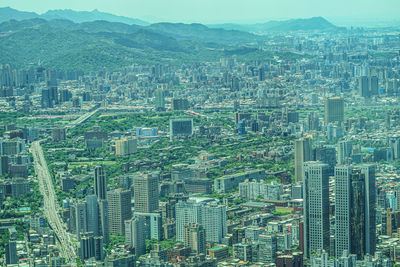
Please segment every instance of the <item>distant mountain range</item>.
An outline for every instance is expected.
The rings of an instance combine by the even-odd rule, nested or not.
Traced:
[[[151,25],[148,22],[138,19],[115,15],[109,13],[101,12],[96,9],[92,11],[76,11],[68,9],[62,10],[50,10],[45,13],[40,15],[33,12],[18,11],[9,7],[0,8],[0,23],[13,19],[16,20],[23,20],[36,18],[40,18],[48,20],[69,20],[76,23],[91,22],[101,20],[112,22],[124,23],[130,25],[147,26]],[[279,21],[270,21],[265,23],[251,24],[231,24],[233,23],[207,25],[209,28],[241,31],[259,33],[273,32],[290,31],[320,31],[343,30],[343,27],[338,27],[321,17],[313,17],[306,19],[295,19]],[[178,36],[182,30],[187,31],[187,24],[179,23],[157,23],[152,25],[152,28],[156,31],[168,32]],[[198,32],[205,32],[205,26],[201,24],[192,24],[193,26],[190,30],[196,27]],[[174,32],[177,28],[178,32]],[[218,32],[214,32],[216,35]]]
[[[280,21],[270,21],[265,23],[253,24],[241,25],[243,24],[233,24],[229,23],[225,24],[220,24],[208,25],[209,27],[214,28],[220,28],[228,30],[235,30],[251,32],[259,33],[274,32],[302,31],[331,31],[344,30],[345,28],[336,26],[331,23],[325,19],[321,17],[313,17],[306,19],[295,19]]]
[[[9,7],[0,8],[0,22],[4,22],[12,19],[17,20],[23,20],[27,19],[40,18],[48,20],[61,19],[65,19],[77,23],[87,22],[99,20],[104,20],[112,22],[118,22],[128,24],[134,24],[138,25],[143,26],[149,25],[150,23],[137,19],[127,17],[119,16],[108,13],[101,12],[96,9],[92,11],[76,11],[68,9],[60,10],[50,10],[45,13],[40,15],[36,13],[32,12],[28,12],[20,11],[13,9]]]
[[[6,64],[10,63],[16,66],[25,67],[30,64],[36,64],[39,60],[46,66],[68,70],[72,69],[95,70],[104,68],[111,69],[117,69],[134,63],[143,64],[165,63],[172,64],[178,64],[196,62],[215,61],[222,57],[237,55],[238,60],[249,61],[262,61],[273,60],[276,56],[284,58],[303,58],[309,55],[291,53],[267,52],[257,48],[266,40],[265,36],[255,34],[236,27],[221,27],[213,28],[200,24],[164,23],[147,24],[136,20],[96,11],[88,12],[77,12],[69,10],[57,11],[50,11],[42,15],[30,12],[22,12],[9,8],[0,8],[0,42],[0,64]],[[316,30],[308,20],[304,20],[298,28]],[[336,29],[328,21],[324,29]],[[275,29],[281,26],[266,23],[270,29]],[[288,23],[286,29],[293,29],[292,23]]]

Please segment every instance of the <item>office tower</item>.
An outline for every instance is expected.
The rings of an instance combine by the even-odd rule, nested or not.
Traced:
[[[103,242],[106,244],[110,243],[109,242],[109,228],[108,209],[108,204],[107,200],[98,200],[99,212],[99,227],[101,236],[103,236]]]
[[[193,119],[191,118],[182,118],[180,119],[170,119],[170,136],[171,138],[177,136],[188,136],[193,135]]]
[[[120,188],[112,191],[107,192],[108,209],[109,229],[109,233],[123,235],[125,234],[125,223],[124,225],[125,220],[129,220],[132,216],[131,207],[131,190],[124,190]]]
[[[338,122],[340,123],[344,121],[344,102],[343,98],[339,97],[330,97],[325,99],[324,111],[325,113],[325,123],[326,125],[332,122]]]
[[[325,163],[329,165],[329,176],[333,176],[334,174],[334,168],[336,165],[336,149],[331,147],[327,147],[322,146],[315,148],[315,160],[320,162]]]
[[[359,92],[360,96],[368,98],[369,96],[370,98],[369,85],[369,80],[367,76],[360,76],[362,77],[358,77],[358,84]]]
[[[342,255],[344,250],[356,255],[361,260],[366,253],[374,254],[376,246],[376,222],[375,205],[376,201],[375,188],[375,167],[371,165],[351,166],[347,165],[345,166],[337,166],[335,169],[335,195],[336,201],[335,205],[336,235],[336,257]]]
[[[94,170],[94,188],[95,194],[99,200],[105,200],[107,196],[106,197],[107,189],[107,180],[105,171],[103,166],[96,166]]]
[[[76,229],[76,233],[78,237],[79,240],[82,232],[83,233],[87,232],[87,218],[86,203],[84,202],[78,202],[77,204],[76,202],[75,213],[76,223],[75,225]]]
[[[16,245],[16,241],[14,240],[10,240],[5,246],[6,262],[7,266],[9,264],[18,264],[18,259]]]
[[[49,92],[49,101],[51,104],[50,108],[51,107],[53,107],[55,105],[59,104],[58,94],[57,81],[56,71],[54,70],[48,70],[47,75],[47,88]]]
[[[86,206],[87,226],[87,232],[92,232],[95,236],[99,236],[100,232],[99,225],[99,210],[97,198],[95,195],[88,195],[90,196],[86,196]]]
[[[99,261],[103,261],[105,256],[105,254],[103,246],[103,237],[99,236],[94,236],[93,233],[89,232],[87,233],[83,233],[81,238],[80,241],[80,256],[82,260],[85,260],[90,258],[94,258]]]
[[[398,184],[394,189],[394,193],[396,200],[396,207],[397,209],[395,210],[399,211],[400,209],[400,187]]]
[[[366,236],[365,242],[366,246],[365,251],[370,255],[374,255],[376,248],[376,182],[375,175],[376,169],[375,165],[364,164],[360,166],[361,172],[365,177],[365,219],[366,217],[365,224],[365,232],[366,230],[365,238]]]
[[[317,112],[309,112],[307,116],[307,122],[309,131],[313,131],[316,130],[316,131],[320,130],[319,117]]]
[[[135,208],[135,212],[141,212],[150,213],[155,211],[159,209],[158,190],[158,175],[154,173],[143,173],[134,177],[134,192]]]
[[[330,226],[329,221],[329,166],[326,164],[318,162],[305,162],[303,168],[303,191],[304,189],[303,197],[304,205],[303,203],[304,225],[304,253],[307,258],[309,258],[312,251],[316,251],[323,248],[325,251],[329,251]]]
[[[136,153],[137,149],[137,139],[135,138],[121,138],[120,140],[116,140],[115,143],[115,155],[118,156],[125,156],[130,155]]]
[[[340,141],[338,144],[338,165],[343,165],[347,163],[352,154],[352,148],[353,150],[352,142],[350,141]]]
[[[370,77],[369,78],[369,92],[371,96],[378,95],[379,91],[378,93],[379,88],[378,81],[378,77],[376,76],[372,76]]]
[[[145,237],[145,218],[141,216],[137,216],[125,221],[125,244],[131,247],[131,248],[135,248],[135,255],[138,257],[146,253],[145,250],[146,250]]]
[[[309,137],[305,137],[307,138],[302,138],[295,141],[295,181],[297,182],[302,180],[303,170],[302,172],[303,164],[304,162],[311,161],[312,159],[312,139]]]
[[[157,111],[164,111],[165,109],[165,93],[163,89],[160,88],[155,91],[155,106]]]
[[[187,99],[181,98],[173,98],[172,101],[172,109],[175,110],[185,110],[189,109],[189,101]]]
[[[176,204],[176,237],[177,241],[184,242],[184,232],[185,226],[189,223],[196,223],[201,224],[204,228],[206,232],[206,241],[211,242],[220,243],[225,236],[227,231],[226,224],[226,207],[223,205],[219,205],[214,202],[209,203],[203,202],[196,203],[196,201],[190,200],[186,202],[180,202]]]
[[[103,246],[104,242],[104,238],[101,236],[95,236],[93,237],[94,243],[94,258],[98,261],[103,261],[105,257],[105,251]]]
[[[199,254],[206,254],[206,240],[205,236],[206,234],[205,230],[202,225],[200,225],[196,223],[190,223],[185,226],[184,233],[184,243],[186,247],[190,247],[192,251],[192,253]]]

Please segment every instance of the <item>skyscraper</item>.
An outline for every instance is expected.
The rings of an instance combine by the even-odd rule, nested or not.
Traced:
[[[360,260],[367,253],[374,254],[376,246],[375,203],[376,203],[375,186],[375,167],[372,165],[367,165],[355,166],[347,165],[345,166],[337,166],[335,169],[335,199],[336,197],[335,209],[336,233],[335,231],[336,256],[340,257],[345,249],[352,254],[356,254]]]
[[[325,113],[325,124],[328,124],[332,122],[338,122],[340,123],[344,121],[344,102],[343,98],[339,97],[330,97],[325,99],[324,111]]]
[[[86,203],[84,202],[80,202],[76,203],[75,211],[76,215],[75,214],[76,220],[76,234],[78,235],[78,239],[80,239],[81,233],[83,233],[87,232],[87,218]]]
[[[358,77],[358,84],[359,92],[360,96],[365,97],[370,97],[369,86],[369,80],[367,76],[360,76],[362,77]]]
[[[329,170],[329,166],[326,164],[318,162],[305,162],[303,168],[303,178],[304,202],[303,206],[304,220],[304,253],[306,257],[310,257],[311,252],[323,249],[329,251],[330,242],[329,241],[330,236],[329,211],[329,178],[328,174]]]
[[[199,254],[206,254],[206,236],[205,238],[206,233],[205,230],[202,225],[200,225],[196,223],[190,223],[185,226],[184,233],[184,242],[185,246],[190,247],[192,251],[192,253]]]
[[[96,166],[94,172],[94,188],[95,194],[99,200],[105,200],[107,196],[106,197],[107,189],[107,181],[105,171],[103,166]]]
[[[352,153],[352,142],[350,141],[339,141],[338,146],[338,165],[343,165],[347,163],[348,162],[348,158],[350,158]]]
[[[165,93],[163,89],[162,88],[158,88],[160,89],[155,90],[154,95],[155,93],[155,106],[157,111],[164,111],[165,109]]]
[[[134,179],[134,192],[135,208],[135,212],[141,212],[150,213],[155,211],[159,209],[159,205],[158,194],[159,196],[158,187],[158,175],[154,173],[144,173],[137,175]]]
[[[131,207],[131,190],[124,190],[120,188],[112,191],[107,192],[108,209],[109,229],[110,233],[114,234],[125,235],[125,223],[124,225],[125,220],[129,220],[132,216]]]
[[[95,195],[88,195],[90,196],[86,196],[86,205],[87,225],[87,232],[92,232],[95,236],[99,236],[100,232],[99,225],[99,212],[97,198]]]
[[[302,138],[295,141],[295,181],[297,182],[302,180],[303,172],[302,167],[303,169],[303,163],[312,160],[312,139],[309,137],[305,137],[307,138]]]
[[[103,237],[103,242],[106,244],[108,244],[109,240],[109,227],[108,208],[108,204],[107,200],[100,200],[98,201],[99,211],[99,222],[100,226],[99,227],[101,232],[100,233]]]
[[[145,218],[141,216],[137,216],[125,221],[125,244],[131,247],[131,248],[135,248],[135,255],[138,257],[144,254],[145,254],[146,247],[145,240]]]

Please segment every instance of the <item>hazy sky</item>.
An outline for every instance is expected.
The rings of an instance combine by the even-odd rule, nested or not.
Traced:
[[[301,18],[320,16],[335,20],[368,20],[375,21],[393,19],[399,20],[400,0],[276,0],[0,0],[0,7],[9,6],[16,9],[43,13],[50,9],[64,9],[85,10],[89,11],[94,9],[119,15],[156,21],[187,22],[217,23],[222,22],[238,22],[245,23],[262,22],[274,19]]]

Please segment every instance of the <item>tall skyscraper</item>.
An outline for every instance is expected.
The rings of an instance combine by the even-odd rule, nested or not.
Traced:
[[[103,166],[96,166],[94,170],[94,188],[95,194],[99,200],[105,200],[107,196],[107,180],[105,171]]]
[[[335,169],[335,196],[336,200],[335,207],[335,213],[336,229],[335,233],[336,255],[338,257],[342,256],[344,249],[362,259],[366,253],[374,254],[376,246],[375,203],[376,203],[375,186],[375,167],[372,165],[367,165],[355,166],[347,165],[345,166],[337,166]]]
[[[78,239],[80,239],[81,233],[86,233],[87,231],[87,216],[86,203],[84,202],[80,202],[76,203],[75,211],[76,215],[75,214],[76,222],[76,233],[78,237]]]
[[[165,93],[163,89],[162,88],[158,88],[160,89],[155,90],[154,95],[155,93],[155,106],[157,111],[164,111],[165,109]]]
[[[125,244],[131,247],[131,248],[135,248],[135,255],[138,257],[146,253],[145,234],[145,218],[141,216],[137,216],[125,221]]]
[[[102,237],[103,235],[103,242],[106,244],[110,243],[109,242],[109,227],[108,208],[108,204],[107,200],[100,200],[98,201],[99,211],[99,222],[100,226],[99,227],[101,232],[100,233]]]
[[[329,166],[326,164],[318,162],[305,162],[303,168],[303,186],[304,194],[303,192],[304,234],[304,255],[309,258],[312,251],[316,251],[323,249],[329,251],[330,242],[329,205]]]
[[[367,76],[360,76],[362,77],[358,77],[358,84],[359,92],[360,96],[365,97],[370,97],[369,86],[369,80]]]
[[[110,233],[114,234],[125,235],[125,220],[129,220],[132,216],[131,205],[131,190],[124,190],[120,188],[112,191],[107,192],[108,209],[109,229]]]
[[[325,123],[326,125],[332,122],[338,122],[340,123],[344,121],[344,102],[343,98],[339,97],[330,97],[325,99],[324,111],[325,113]]]
[[[9,264],[18,264],[18,258],[16,246],[16,241],[14,240],[9,240],[8,244],[5,245],[6,262],[4,262],[8,265]]]
[[[206,232],[202,225],[200,225],[196,223],[190,223],[185,226],[184,233],[184,242],[185,246],[190,247],[192,251],[192,253],[199,254],[206,254]]]
[[[158,175],[154,173],[144,173],[137,175],[134,179],[134,192],[135,208],[135,212],[141,212],[150,213],[156,211],[159,207],[159,202],[158,195],[159,197],[158,186]]]
[[[309,137],[305,137],[307,138],[302,138],[295,141],[295,181],[297,182],[302,180],[303,172],[303,163],[312,160],[312,139]]]
[[[86,200],[87,228],[87,232],[92,232],[95,236],[99,236],[100,232],[99,225],[99,213],[97,197],[94,195],[88,195],[90,196],[86,196]]]

